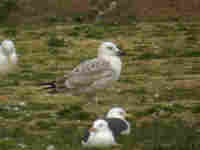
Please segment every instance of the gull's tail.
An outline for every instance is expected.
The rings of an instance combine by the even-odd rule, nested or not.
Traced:
[[[51,93],[56,93],[57,92],[56,87],[57,89],[56,82],[57,81],[50,81],[52,82],[48,82],[40,83],[39,86],[43,86],[44,88],[42,89],[47,90],[48,90],[50,94]]]

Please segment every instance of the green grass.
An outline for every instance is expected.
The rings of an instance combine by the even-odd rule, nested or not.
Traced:
[[[109,148],[107,149],[138,150],[199,150],[200,146],[199,121],[200,110],[199,95],[200,56],[198,51],[200,44],[200,23],[169,22],[151,23],[135,23],[131,25],[117,25],[81,24],[65,25],[60,23],[59,18],[50,18],[49,23],[45,25],[1,26],[0,30],[1,40],[9,37],[15,41],[18,53],[20,54],[19,63],[16,69],[6,75],[1,76],[0,89],[0,96],[8,96],[8,99],[0,99],[0,149],[7,150],[44,150],[52,148],[63,150],[69,149],[74,150],[78,150],[82,149],[80,142],[86,128],[90,127],[92,123],[96,118],[101,117],[113,106],[120,106],[125,108],[134,116],[130,119],[132,131],[130,136],[122,136],[117,139],[118,143],[122,144],[122,148]],[[74,96],[61,93],[52,95],[41,89],[38,85],[41,82],[54,80],[58,76],[63,76],[65,72],[71,70],[82,61],[92,58],[97,55],[97,48],[102,41],[113,41],[122,49],[126,52],[127,56],[122,58],[123,64],[122,73],[119,82],[104,93],[98,93],[100,103],[98,107],[94,103],[88,104],[92,99],[86,95]]]

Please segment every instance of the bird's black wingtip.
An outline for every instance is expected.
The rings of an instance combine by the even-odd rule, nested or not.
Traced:
[[[50,81],[52,82],[45,82],[39,83],[39,86],[46,86],[51,85],[55,85],[55,81]]]
[[[42,90],[46,90],[49,92],[47,93],[52,93],[52,94],[57,92],[56,89],[56,82],[54,81],[50,82],[44,82],[39,84],[39,86],[42,86],[43,87]]]

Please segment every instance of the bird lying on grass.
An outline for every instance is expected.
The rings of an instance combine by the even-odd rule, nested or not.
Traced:
[[[84,137],[82,141],[82,145],[85,147],[107,147],[120,145],[116,143],[115,138],[106,121],[102,119],[97,119],[99,120],[94,121],[92,128],[89,129]]]
[[[123,134],[130,134],[130,126],[129,122],[125,120],[125,117],[128,116],[130,117],[130,115],[126,113],[126,111],[122,108],[118,107],[114,107],[116,108],[113,108],[109,111],[104,119],[98,119],[95,121],[94,122],[92,128],[91,127],[88,131],[87,129],[86,132],[84,136],[82,141],[82,145],[85,147],[104,147],[115,146],[119,146],[121,145],[117,143],[116,140],[117,137]]]
[[[16,53],[16,49],[14,43],[10,40],[5,40],[1,43],[0,48],[0,75],[4,75],[9,72],[13,70],[12,69],[16,66],[18,59],[18,55]],[[0,96],[0,101],[1,99],[4,100],[9,98],[6,96]]]
[[[16,49],[14,43],[10,40],[5,40],[1,43],[0,48],[0,72],[1,74],[6,73],[9,71],[17,64],[18,58],[16,53]]]

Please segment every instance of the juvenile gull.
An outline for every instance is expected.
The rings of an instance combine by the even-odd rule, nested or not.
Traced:
[[[110,42],[103,42],[98,49],[98,55],[95,59],[88,60],[80,64],[76,67],[69,73],[62,78],[58,79],[55,81],[50,82],[46,83],[41,83],[40,85],[44,86],[48,86],[44,89],[50,89],[50,92],[65,92],[86,93],[95,93],[95,91],[106,88],[111,85],[114,81],[118,80],[120,75],[122,63],[119,56],[124,55],[124,54],[114,43]]]
[[[115,136],[118,136],[122,134],[130,134],[130,130],[131,131],[129,122],[124,118],[127,116],[129,116],[124,109],[119,107],[114,107],[116,108],[113,108],[107,113],[105,121],[106,120],[108,123],[109,127],[112,131]]]
[[[116,143],[115,138],[113,135],[112,131],[109,128],[108,124],[105,120],[101,119],[97,119],[99,120],[94,121],[92,128],[89,129],[84,137],[83,136],[82,145],[85,147],[104,147],[115,146],[120,145]]]
[[[17,59],[16,49],[14,43],[10,40],[5,40],[1,43],[0,48],[0,72],[1,74],[10,71],[10,69],[12,69],[14,65],[18,64],[17,63],[18,57]]]

